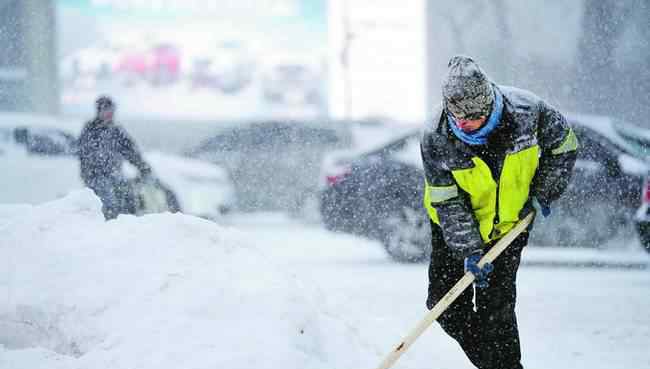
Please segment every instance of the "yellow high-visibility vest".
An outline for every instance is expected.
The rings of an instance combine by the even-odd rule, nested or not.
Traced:
[[[519,214],[528,199],[531,184],[539,163],[539,157],[540,149],[538,144],[523,150],[506,155],[498,184],[494,179],[490,169],[486,163],[478,157],[471,157],[475,167],[463,169],[451,170],[456,185],[440,187],[431,186],[427,181],[424,198],[424,204],[432,221],[441,224],[433,204],[458,196],[458,186],[469,195],[473,211],[479,224],[479,230],[482,238],[485,243],[498,239],[507,233],[519,220]]]

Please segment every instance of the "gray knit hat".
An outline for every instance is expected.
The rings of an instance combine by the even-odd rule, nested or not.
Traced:
[[[448,65],[449,71],[442,84],[442,94],[448,111],[458,118],[466,118],[475,119],[481,116],[485,116],[489,115],[494,99],[494,94],[491,83],[484,72],[470,57],[459,55],[451,58]]]

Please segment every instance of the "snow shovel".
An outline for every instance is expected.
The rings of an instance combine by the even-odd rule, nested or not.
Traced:
[[[458,298],[466,288],[472,284],[475,278],[472,273],[467,272],[442,298],[427,314],[420,322],[390,353],[382,362],[377,369],[389,369],[398,359],[433,322]],[[501,239],[493,246],[489,250],[481,259],[477,265],[482,268],[484,264],[493,262],[509,245],[513,240],[527,228],[534,218],[534,212],[531,212],[519,222]]]

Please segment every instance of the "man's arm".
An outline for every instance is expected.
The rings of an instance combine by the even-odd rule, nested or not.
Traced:
[[[139,170],[141,176],[150,176],[152,171],[148,163],[143,158],[133,139],[128,134],[122,127],[117,127],[117,133],[118,149],[120,153],[125,159]]]
[[[444,240],[456,258],[463,259],[478,250],[482,249],[484,245],[479,230],[478,223],[473,213],[468,194],[461,190],[457,185],[450,170],[446,169],[441,161],[437,160],[440,156],[436,151],[426,132],[421,143],[421,150],[425,174],[427,197],[430,201],[430,205],[436,210]]]
[[[540,115],[538,127],[538,139],[541,150],[541,154],[539,166],[531,187],[531,196],[537,198],[541,205],[548,207],[551,203],[559,198],[566,189],[570,181],[577,155],[578,142],[575,134],[563,115],[553,107],[541,101],[540,106]]]
[[[79,160],[80,166],[80,175],[83,182],[87,186],[91,183],[92,179],[92,175],[89,162],[88,163],[87,156],[89,151],[93,151],[89,147],[89,122],[86,122],[77,140],[77,156]]]

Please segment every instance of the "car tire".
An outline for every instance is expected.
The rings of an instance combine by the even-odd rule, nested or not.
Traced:
[[[422,208],[418,209],[407,206],[402,206],[380,219],[379,223],[381,231],[381,241],[389,256],[396,261],[404,263],[411,263],[422,262],[429,259],[431,251],[431,232],[428,219]]]

